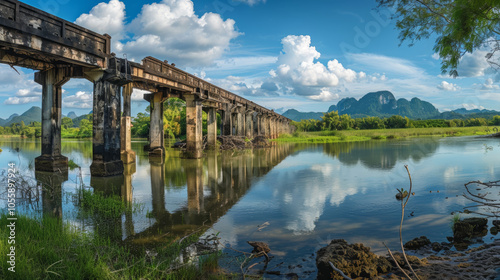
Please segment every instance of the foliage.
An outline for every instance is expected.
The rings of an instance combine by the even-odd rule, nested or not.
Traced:
[[[449,72],[451,76],[459,76],[457,68],[462,56],[480,48],[487,47],[491,49],[486,57],[492,65],[499,65],[495,58],[494,54],[499,48],[498,43],[500,14],[498,12],[500,5],[500,1],[490,0],[475,1],[465,0],[377,0],[380,6],[395,8],[396,26],[400,31],[399,37],[400,42],[409,41],[411,45],[423,38],[429,38],[433,33],[438,35],[433,50],[438,53],[441,59],[443,73]]]
[[[150,116],[143,113],[138,113],[136,117],[132,120],[131,134],[135,137],[148,137],[149,135],[150,120]]]
[[[68,117],[63,117],[61,123],[62,123],[62,127],[63,129],[67,129],[73,127],[73,121],[72,119]]]

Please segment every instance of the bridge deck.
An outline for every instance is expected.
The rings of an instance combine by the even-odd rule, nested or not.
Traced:
[[[40,70],[44,70],[55,64],[64,64],[104,68],[106,67],[106,59],[110,54],[110,36],[99,34],[18,1],[14,0],[0,0],[0,62]]]

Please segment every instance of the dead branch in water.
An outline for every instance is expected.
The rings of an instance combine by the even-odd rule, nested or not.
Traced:
[[[408,174],[410,187],[409,188],[408,194],[406,198],[406,200],[401,200],[401,218],[399,230],[400,244],[402,252],[405,262],[416,279],[420,280],[417,274],[416,274],[407,258],[404,248],[402,235],[402,231],[405,212],[405,208],[408,202],[412,192],[412,180],[410,172],[407,165],[404,166]],[[397,266],[403,273],[407,278],[411,280],[412,279],[402,268],[397,261],[388,247],[384,244],[388,250],[389,254],[396,264]]]
[[[473,207],[478,209],[478,211],[474,211],[466,210],[483,216],[489,217],[493,217],[498,218],[500,211],[500,192],[498,198],[491,198],[487,195],[493,195],[491,191],[493,187],[500,187],[500,180],[497,181],[488,182],[474,181],[470,181],[464,185],[466,190],[467,191],[463,193],[463,197],[478,204],[473,206],[464,207],[465,209]],[[468,187],[471,185],[476,185],[474,192]]]

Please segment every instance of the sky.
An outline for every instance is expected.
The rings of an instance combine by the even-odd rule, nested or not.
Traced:
[[[420,41],[410,48],[407,43],[400,44],[390,8],[377,9],[376,0],[313,0],[309,1],[247,0],[218,0],[108,1],[31,0],[23,2],[94,31],[112,35],[112,51],[119,56],[138,62],[148,55],[174,63],[180,68],[223,88],[278,112],[293,108],[305,112],[324,112],[343,98],[353,97],[358,99],[370,91],[390,90],[397,99],[418,97],[435,105],[441,112],[460,108],[500,110],[500,76],[486,61],[487,50],[478,50],[463,57],[458,69],[459,77],[453,78],[441,73],[439,56],[433,52],[435,37]],[[33,81],[35,71],[16,67],[19,74],[8,65],[0,65],[0,118],[6,118],[15,113],[20,114],[33,106],[41,106],[41,86]],[[67,114],[72,111],[79,115],[92,111],[92,82],[80,79],[72,79],[63,86],[62,113]],[[132,115],[143,112],[148,104],[142,98],[143,91],[134,90],[133,96]]]

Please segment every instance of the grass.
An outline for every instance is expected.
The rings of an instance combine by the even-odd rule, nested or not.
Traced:
[[[217,269],[217,256],[209,256],[200,259],[200,268],[193,266],[185,266],[176,271],[171,270],[171,265],[182,249],[196,240],[198,236],[193,235],[183,240],[180,245],[176,242],[155,248],[157,255],[153,257],[144,250],[138,249],[132,251],[126,247],[97,235],[83,234],[77,231],[73,225],[63,223],[58,219],[46,216],[40,219],[36,219],[25,216],[18,216],[16,223],[16,256],[15,273],[8,271],[7,256],[11,245],[7,243],[9,232],[6,226],[10,223],[4,213],[0,217],[0,260],[3,264],[0,273],[0,279],[160,279],[224,279],[225,275],[220,275]]]
[[[445,137],[456,136],[479,135],[486,135],[491,133],[493,127],[454,127],[432,128],[415,128],[393,129],[354,130],[332,131],[308,132],[296,132],[292,134],[284,134],[272,141],[282,142],[305,143],[326,143],[349,142],[376,140],[397,139],[401,138],[434,136]]]

